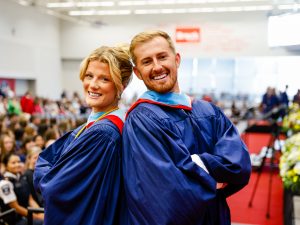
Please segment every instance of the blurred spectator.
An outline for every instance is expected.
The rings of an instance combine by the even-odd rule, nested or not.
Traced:
[[[28,91],[21,97],[20,102],[21,108],[23,112],[30,114],[33,114],[34,110],[34,102],[33,97],[32,97],[30,92]]]
[[[34,112],[32,113],[40,115],[44,114],[44,111],[42,103],[43,102],[41,98],[37,97],[35,97],[34,100]]]
[[[272,111],[274,108],[279,106],[279,99],[276,95],[275,89],[270,87],[268,87],[266,93],[263,95],[261,105],[261,109],[263,114],[266,114]]]
[[[287,108],[289,104],[289,99],[287,94],[288,86],[287,84],[285,87],[285,90],[280,92],[279,99],[280,99],[280,103],[285,105]]]
[[[42,151],[45,147],[45,141],[42,135],[38,134],[36,135],[35,135],[33,139],[34,139],[35,145],[42,149]]]
[[[7,210],[10,208],[15,208],[17,215],[16,219],[17,221],[17,225],[27,225],[27,219],[26,217],[28,213],[27,207],[31,206],[36,208],[40,206],[35,201],[30,193],[30,188],[26,177],[22,175],[21,170],[20,157],[13,153],[6,155],[3,159],[3,163],[7,169],[3,175],[4,178],[11,183],[10,187],[13,187],[13,189],[11,188],[9,193],[11,197],[8,199],[2,199],[1,206],[2,210]],[[34,220],[34,225],[43,224],[43,220],[44,214],[33,214]]]
[[[59,138],[59,134],[57,130],[53,128],[51,128],[47,130],[45,134],[45,148],[47,148],[49,146]]]
[[[27,125],[24,130],[24,137],[29,137],[27,136],[31,137],[35,136],[37,133],[37,132],[32,126],[28,125]]]
[[[296,103],[300,105],[300,89],[298,89],[296,94],[294,95],[293,99],[293,103]]]
[[[36,146],[33,146],[28,152],[27,154],[25,166],[25,171],[24,176],[28,179],[26,179],[30,188],[30,192],[33,198],[38,204],[38,205],[42,207],[43,206],[43,202],[41,194],[35,191],[33,183],[33,176],[35,165],[35,164],[40,153],[42,151],[40,147]]]
[[[41,122],[41,116],[36,114],[32,115],[31,114],[29,126],[31,127],[36,131],[38,131],[38,127],[40,126]]]
[[[8,105],[7,109],[8,115],[13,115],[13,114],[17,115],[21,115],[22,111],[19,101],[20,100],[16,97],[14,97],[8,100]]]
[[[21,148],[17,151],[17,155],[19,155],[23,166],[25,166],[26,156],[28,151],[34,146],[35,146],[35,143],[33,139],[33,136],[24,136],[24,139],[23,137]],[[24,167],[23,168],[24,170]]]
[[[0,95],[0,115],[6,115],[7,111],[7,98],[4,97]]]
[[[0,152],[1,157],[0,158],[2,163],[3,158],[8,154],[16,151],[16,145],[14,137],[10,132],[4,132],[6,133],[2,133],[0,137]],[[5,166],[1,163],[1,167],[0,171],[2,175],[3,174],[5,170]]]
[[[280,112],[280,116],[283,118],[286,114],[288,109],[289,103],[289,99],[287,93],[288,85],[286,85],[285,88],[285,90],[280,92],[279,97],[280,105],[281,107]]]
[[[7,154],[11,152],[15,152],[16,148],[15,138],[14,137],[11,133],[7,132],[3,133],[2,133],[0,137],[0,146],[2,158]]]

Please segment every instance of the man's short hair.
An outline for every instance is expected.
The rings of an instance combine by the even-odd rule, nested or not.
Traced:
[[[156,37],[163,37],[168,42],[169,46],[174,53],[176,53],[175,47],[171,38],[166,32],[159,30],[153,30],[149,31],[145,31],[140,33],[135,36],[134,37],[131,42],[129,52],[130,50],[130,53],[133,63],[136,64],[136,58],[134,54],[134,51],[136,47],[140,44],[145,43],[151,40]]]

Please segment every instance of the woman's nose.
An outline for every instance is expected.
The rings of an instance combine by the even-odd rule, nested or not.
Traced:
[[[98,89],[100,87],[97,81],[96,80],[92,80],[90,84],[91,88]]]

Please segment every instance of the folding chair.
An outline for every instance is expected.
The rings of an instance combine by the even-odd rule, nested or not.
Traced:
[[[9,209],[3,212],[0,212],[0,225],[6,225],[6,224],[10,225],[14,225],[16,224],[15,215],[16,215],[15,213],[15,209],[11,208],[13,209]]]
[[[27,210],[28,210],[27,219],[27,225],[33,225],[33,213],[44,213],[44,208],[38,208],[28,207]]]

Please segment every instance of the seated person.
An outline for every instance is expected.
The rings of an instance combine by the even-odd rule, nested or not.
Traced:
[[[27,153],[25,164],[25,171],[24,176],[26,176],[28,183],[28,184],[30,188],[30,192],[33,198],[38,204],[39,206],[43,206],[43,204],[42,195],[34,189],[33,180],[33,175],[36,162],[39,155],[42,151],[40,147],[36,146],[32,146]]]
[[[2,197],[1,207],[3,211],[13,208],[16,210],[16,225],[27,225],[27,216],[28,212],[27,207],[39,208],[39,206],[34,200],[30,192],[30,188],[26,179],[26,177],[21,175],[20,171],[22,170],[20,157],[14,153],[11,153],[6,155],[3,159],[3,163],[5,166],[6,170],[3,175],[4,181],[1,182],[5,184],[1,188],[1,192],[3,192]],[[43,224],[43,220],[44,214],[33,214],[33,225],[39,225]]]

